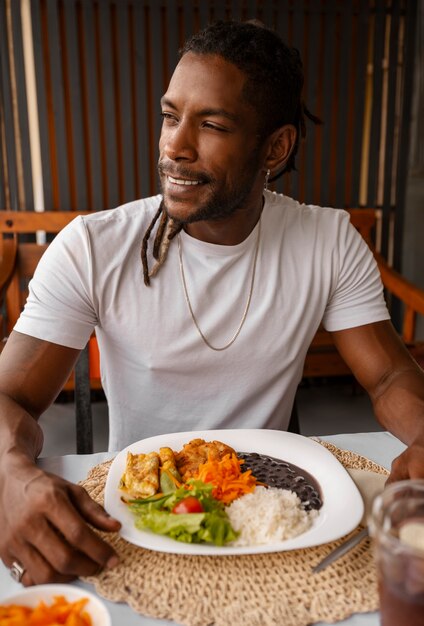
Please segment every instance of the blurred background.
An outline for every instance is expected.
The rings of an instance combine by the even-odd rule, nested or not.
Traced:
[[[424,104],[423,50],[424,18],[423,2],[409,0],[0,0],[0,211],[104,210],[159,191],[156,169],[158,141],[161,123],[159,102],[178,59],[178,50],[187,37],[215,19],[258,19],[278,32],[286,42],[298,48],[304,63],[305,78],[304,99],[309,109],[325,123],[319,127],[307,122],[307,136],[300,146],[296,171],[276,183],[275,189],[305,202],[340,208],[378,208],[380,217],[375,245],[390,264],[417,285],[424,288]],[[308,414],[314,424],[315,402],[335,401],[335,432],[340,432],[340,408],[358,402],[357,414],[370,415],[369,402],[348,378],[304,380],[298,397],[303,432],[309,435]],[[397,325],[403,312],[393,307],[393,319]],[[417,336],[424,338],[423,319],[419,320]],[[102,434],[107,429],[101,416]]]

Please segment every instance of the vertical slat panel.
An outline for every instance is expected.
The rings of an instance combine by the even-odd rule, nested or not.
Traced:
[[[318,95],[321,91],[319,71],[319,55],[320,29],[321,21],[319,17],[319,9],[313,4],[309,6],[308,13],[309,16],[307,33],[305,33],[305,40],[308,44],[307,64],[305,67],[306,78],[304,91],[305,97],[305,103],[311,112],[324,117],[321,112],[318,112],[319,108]],[[305,144],[305,156],[303,164],[304,170],[302,174],[305,181],[304,186],[304,199],[308,204],[317,200],[314,194],[316,171],[316,159],[315,159],[317,139],[317,135],[322,133],[322,128],[314,125],[306,119],[306,124],[307,132]]]
[[[388,70],[388,81],[387,100],[386,104],[387,110],[386,143],[385,151],[384,170],[383,202],[384,206],[391,206],[391,192],[393,181],[393,175],[394,139],[396,120],[395,111],[397,78],[398,72],[397,62],[398,56],[400,17],[400,8],[399,1],[395,1],[392,6],[390,33],[390,42]]]
[[[345,118],[343,121],[343,114],[339,119],[341,128],[339,132],[344,132],[345,136],[344,143],[345,156],[344,161],[344,173],[339,168],[337,176],[338,186],[342,175],[344,180],[343,202],[342,207],[347,207],[358,206],[358,202],[352,203],[352,185],[357,186],[357,180],[353,181],[352,175],[353,159],[353,147],[354,137],[356,133],[355,124],[355,111],[354,107],[355,97],[355,86],[358,79],[358,72],[361,70],[357,67],[356,60],[356,53],[359,43],[359,37],[364,35],[358,31],[358,4],[357,0],[351,0],[349,4],[349,10],[344,9],[343,14],[344,31],[349,31],[349,39],[348,64],[344,67],[343,62],[341,65],[341,72],[346,74],[346,86],[343,88],[344,80],[341,76],[341,89],[346,89],[346,107]],[[339,185],[337,193],[342,193]],[[349,23],[345,23],[347,19]]]
[[[182,6],[183,11],[184,33],[184,39],[187,40],[193,33],[195,29],[194,20],[194,0],[185,0]]]
[[[336,155],[337,133],[338,122],[340,114],[340,100],[341,96],[340,89],[340,61],[342,42],[340,10],[337,1],[334,7],[334,23],[333,46],[332,52],[333,64],[331,71],[331,82],[332,96],[330,100],[327,104],[330,108],[329,118],[330,122],[328,126],[329,134],[328,141],[329,155],[329,165],[327,173],[328,203],[331,206],[336,206],[336,191],[337,161],[343,161],[345,154]]]
[[[380,0],[376,5],[376,15],[374,39],[374,59],[373,64],[374,70],[373,93],[373,110],[371,136],[371,143],[369,169],[368,192],[368,204],[373,205],[379,205],[379,190],[380,180],[379,175],[381,136],[385,129],[382,128],[382,119],[384,119],[382,112],[386,104],[383,100],[383,67],[385,48],[386,22],[386,14],[384,4],[384,0]],[[390,205],[382,204],[382,247],[381,252],[388,259],[390,233],[391,227],[391,210]]]
[[[294,35],[295,41],[299,41],[299,49],[301,56],[303,66],[304,80],[304,85],[301,97],[302,101],[305,102],[306,96],[306,86],[309,80],[308,72],[309,54],[309,27],[310,23],[309,2],[304,0],[302,9],[299,13],[299,18],[295,18],[294,29]],[[306,142],[306,137],[302,137],[302,133],[299,128],[299,147],[297,161],[298,193],[298,200],[304,203],[305,199],[306,184],[305,165],[307,151]],[[306,134],[310,130],[314,130],[308,128],[307,118],[304,117]],[[300,19],[302,24],[298,25],[296,23]]]
[[[274,4],[273,0],[263,0],[262,5],[261,3],[262,9],[262,21],[268,28],[272,28],[274,24]]]
[[[89,208],[97,210],[103,208],[106,204],[106,200],[103,194],[103,186],[100,123],[100,110],[99,102],[96,45],[96,37],[95,16],[92,2],[82,2],[79,6],[80,15],[79,24],[79,31],[81,54],[81,76],[84,101],[84,132],[86,139],[87,169],[88,183]]]
[[[9,39],[7,30],[6,7],[5,2],[0,3],[0,53],[1,75],[1,91],[4,131],[4,136],[6,151],[7,167],[11,209],[18,210],[18,188],[17,173],[16,152],[14,131],[13,112],[11,84],[10,69],[8,58],[8,43]]]
[[[106,169],[103,175],[107,177],[106,188],[105,208],[113,208],[119,204],[118,162],[117,157],[117,150],[115,89],[111,40],[111,32],[112,28],[109,2],[99,2],[97,5],[98,9],[99,31],[99,41],[100,63],[97,69],[100,73],[101,79],[99,94],[103,104],[104,117],[101,132],[103,137],[105,165]]]
[[[199,2],[199,24],[201,29],[205,28],[209,23],[210,17],[210,13],[209,0],[203,0]]]
[[[405,22],[404,66],[402,90],[403,95],[401,120],[400,127],[399,154],[397,163],[396,214],[394,237],[393,265],[397,271],[401,269],[402,248],[403,240],[404,210],[407,176],[409,145],[410,138],[409,136],[413,86],[413,71],[408,71],[413,65],[413,61],[415,57],[415,41],[417,10],[417,3],[412,0],[406,0],[405,5],[406,9]]]
[[[69,209],[71,205],[68,167],[70,154],[68,150],[68,144],[66,134],[66,126],[63,76],[61,63],[63,59],[62,52],[62,43],[60,39],[60,29],[57,0],[45,0],[45,17],[48,40],[44,40],[48,67],[45,74],[50,74],[51,82],[51,88],[49,92],[48,112],[50,123],[50,142],[52,153],[53,184],[56,189],[54,208],[64,210]]]
[[[243,19],[243,15],[242,4],[243,4],[241,0],[231,0],[231,19],[238,21],[244,20]]]
[[[6,144],[4,117],[4,92],[5,94],[4,80],[2,67],[2,63],[0,61],[0,210],[5,209],[10,209],[9,198],[8,199],[9,194],[6,188],[8,185],[8,172],[7,167]],[[4,8],[4,0],[0,0],[0,20],[2,16]],[[1,46],[0,48],[0,55],[1,53]]]
[[[312,203],[319,204],[322,196],[321,183],[322,159],[322,149],[325,139],[329,122],[328,118],[329,114],[324,107],[324,77],[325,65],[324,61],[325,39],[325,20],[321,9],[316,18],[319,22],[316,52],[317,57],[316,62],[316,78],[317,84],[316,107],[315,111],[318,117],[323,121],[322,125],[316,127],[315,132],[314,152],[313,155],[314,163],[312,173],[313,186]]]
[[[292,46],[298,50],[303,60],[304,58],[304,9],[304,2],[294,5],[292,27],[293,31],[292,40]],[[300,136],[299,137],[299,146],[296,159],[297,169],[291,173],[291,193],[296,198],[300,198],[301,194],[300,192],[302,173],[302,164],[303,160],[304,144]]]
[[[135,16],[133,3],[131,1],[127,7],[127,23],[128,35],[129,57],[129,75],[131,95],[129,101],[130,108],[129,112],[131,119],[131,125],[130,130],[132,139],[131,144],[131,151],[129,151],[129,157],[132,161],[133,181],[134,188],[133,195],[128,198],[130,200],[141,197],[140,179],[139,175],[140,169],[140,160],[138,146],[139,114],[137,106],[137,81],[136,77],[137,67],[137,59],[135,51],[135,44],[134,21]]]
[[[8,177],[8,182],[10,197],[10,208],[14,210],[18,210],[18,183],[16,167],[16,158],[15,139],[13,129],[12,94],[11,90],[8,45],[8,39],[6,13],[6,5],[3,1],[0,6],[0,47],[1,83],[0,97],[2,98],[3,125],[4,139],[6,154]]]
[[[156,193],[158,189],[158,182],[156,172],[156,165],[158,158],[158,142],[160,134],[162,119],[161,119],[159,103],[163,93],[164,82],[163,77],[163,67],[162,50],[161,46],[157,46],[155,42],[160,41],[161,29],[161,18],[160,7],[158,3],[152,3],[150,7],[150,30],[151,36],[149,40],[150,48],[150,53],[147,61],[150,63],[151,77],[151,85],[152,111],[150,123],[152,123],[154,133],[152,138],[151,155],[152,172],[154,175],[151,179],[151,193]]]
[[[377,202],[378,167],[381,125],[382,87],[382,60],[384,56],[385,14],[384,0],[376,0],[375,15],[374,40],[373,61],[373,80],[372,113],[370,143],[368,177],[367,205],[371,206],[375,206]],[[383,210],[383,233],[388,224]]]
[[[32,179],[32,170],[29,134],[28,113],[23,52],[22,27],[20,8],[20,3],[10,3],[11,11],[14,46],[15,77],[17,89],[17,101],[19,124],[20,157],[22,160],[22,169],[21,173],[24,192],[23,205],[20,207],[30,211],[34,209],[34,201]]]
[[[245,19],[253,19],[257,17],[257,2],[254,0],[247,0],[246,4],[247,6],[247,18]]]
[[[148,109],[149,97],[146,68],[147,64],[146,53],[146,28],[144,7],[139,2],[135,2],[133,10],[133,21],[132,36],[134,41],[135,59],[134,71],[135,85],[135,96],[137,119],[136,139],[138,148],[137,152],[138,156],[139,169],[137,173],[137,178],[141,196],[146,196],[150,194],[150,177],[151,179],[150,169],[155,165],[150,161],[149,142],[149,126]]]
[[[115,66],[116,74],[115,78],[117,109],[117,117],[120,122],[119,127],[118,144],[119,148],[118,154],[120,177],[120,193],[119,202],[123,203],[135,197],[135,188],[133,132],[133,125],[131,101],[132,89],[130,74],[132,60],[130,56],[129,41],[128,4],[122,1],[116,4],[115,24],[113,29]]]
[[[323,111],[325,111],[325,123],[321,148],[320,181],[320,200],[323,205],[327,206],[330,202],[330,185],[332,181],[330,180],[331,162],[331,148],[332,128],[335,114],[334,97],[334,83],[335,51],[335,41],[336,9],[335,0],[329,0],[326,4],[327,11],[324,22],[324,37],[322,42],[324,47],[323,62],[323,79],[321,87],[323,94]]]
[[[289,34],[288,0],[282,0],[277,4],[276,27],[276,31],[282,39],[286,45],[290,45]],[[285,174],[275,182],[274,187],[277,192],[289,194],[290,186],[290,175]]]
[[[212,9],[213,21],[220,20],[226,20],[225,2],[220,2],[216,0],[212,3]]]
[[[175,0],[169,0],[165,3],[166,13],[167,45],[168,76],[167,77],[169,81],[177,63],[179,46],[177,24],[177,6]],[[207,9],[207,2],[200,2],[201,11]]]
[[[53,171],[52,155],[50,147],[49,130],[49,115],[47,105],[48,95],[47,82],[47,78],[44,63],[43,57],[44,51],[43,42],[47,35],[45,36],[42,28],[41,11],[41,2],[44,0],[34,0],[30,4],[31,8],[34,54],[34,61],[36,76],[37,104],[39,121],[40,141],[43,181],[44,202],[46,210],[52,209],[54,205],[58,200],[56,191],[56,198],[54,198],[52,169]]]
[[[11,208],[7,203],[6,198],[6,186],[8,183],[8,177],[7,164],[5,140],[3,110],[3,77],[1,63],[0,64],[0,210],[6,210]],[[3,1],[0,0],[0,6]],[[0,8],[1,13],[1,6]]]
[[[336,135],[332,144],[332,158],[335,164],[335,185],[334,204],[338,207],[345,207],[349,205],[346,199],[346,175],[348,163],[347,140],[348,124],[347,126],[348,114],[348,109],[351,96],[350,83],[348,70],[351,66],[352,34],[351,26],[352,24],[352,0],[346,0],[341,4],[340,29],[340,42],[338,90],[339,95],[338,100],[338,105],[336,131]]]
[[[67,0],[62,4],[61,23],[65,93],[66,97],[65,104],[67,123],[69,150],[69,165],[71,185],[70,193],[71,197],[71,209],[76,210],[84,210],[88,209],[87,190],[87,167],[84,143],[84,134],[82,114],[81,80],[79,58],[80,53],[78,43],[76,10],[74,0]]]
[[[123,37],[116,32],[119,30],[119,14],[122,7],[122,3],[116,3],[109,0],[110,16],[110,45],[112,60],[113,93],[109,95],[113,97],[115,108],[115,135],[116,147],[117,177],[117,191],[118,195],[117,204],[122,204],[124,195],[124,166],[123,162],[124,154],[122,142],[123,141],[122,132],[122,128],[123,120],[122,115],[120,85],[120,51],[118,43],[118,37]],[[126,117],[130,113],[126,110]]]
[[[285,43],[287,44],[289,43],[288,22],[288,0],[281,0],[278,4],[277,21],[277,25],[276,30]]]
[[[367,71],[367,59],[369,19],[368,0],[360,0],[358,8],[359,12],[356,18],[356,30],[357,38],[355,44],[352,48],[353,60],[352,64],[355,68],[354,89],[353,137],[352,158],[352,175],[351,173],[352,185],[350,199],[350,206],[360,206],[360,200],[359,188],[361,169],[361,156],[363,135],[362,134],[362,127],[364,118],[365,90]]]

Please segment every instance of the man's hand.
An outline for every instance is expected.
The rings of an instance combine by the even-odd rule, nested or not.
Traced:
[[[413,443],[401,454],[393,461],[389,478],[387,482],[393,482],[401,480],[411,479],[424,478],[424,439],[420,439]]]
[[[69,376],[79,354],[79,350],[47,342],[13,331],[0,357],[0,557],[9,568],[15,560],[25,569],[22,579],[24,585],[52,582],[66,582],[78,576],[91,575],[106,567],[111,567],[117,563],[117,557],[112,548],[94,532],[90,526],[105,531],[118,531],[120,523],[110,518],[100,506],[90,499],[85,490],[58,477],[44,472],[36,466],[35,461],[42,448],[43,438],[37,419],[54,400]]]
[[[0,557],[9,569],[14,561],[21,564],[25,570],[22,581],[25,586],[53,582],[67,582],[79,576],[94,575],[102,569],[115,566],[119,560],[114,550],[93,531],[89,526],[105,531],[119,531],[120,523],[108,516],[104,509],[92,500],[83,488],[68,482],[59,477],[44,472],[26,460],[19,467],[14,463],[12,472],[2,475],[0,489]]]

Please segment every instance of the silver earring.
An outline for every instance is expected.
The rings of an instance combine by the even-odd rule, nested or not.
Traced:
[[[270,169],[267,169],[265,179],[264,185],[264,189],[265,191],[268,190],[268,183],[269,177],[271,172]]]

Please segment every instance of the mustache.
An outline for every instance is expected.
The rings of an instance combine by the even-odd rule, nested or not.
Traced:
[[[200,172],[198,171],[194,172],[188,168],[181,166],[177,168],[173,167],[174,168],[169,167],[165,162],[159,161],[158,166],[158,170],[160,175],[170,176],[174,178],[180,178],[192,180],[197,181],[204,184],[209,183],[214,183],[215,179],[205,172]]]

